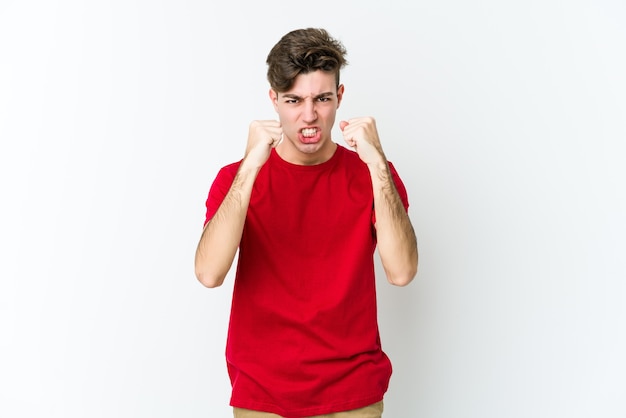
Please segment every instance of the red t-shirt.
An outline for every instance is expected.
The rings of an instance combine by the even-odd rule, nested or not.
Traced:
[[[376,244],[373,192],[369,170],[354,152],[339,145],[332,158],[322,164],[311,166],[294,165],[282,160],[274,150],[255,181],[239,250],[226,352],[227,365],[232,385],[231,406],[275,413],[287,417],[304,417],[360,408],[382,400],[391,376],[391,363],[381,348],[378,328],[373,255]],[[229,189],[240,162],[221,168],[212,186],[207,201],[207,221],[214,215]],[[405,187],[391,164],[389,164],[396,186],[406,209],[408,204]]]

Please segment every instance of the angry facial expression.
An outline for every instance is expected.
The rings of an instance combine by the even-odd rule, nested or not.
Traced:
[[[277,149],[280,156],[291,163],[304,165],[319,164],[331,158],[335,151],[336,145],[331,138],[331,131],[335,121],[336,112],[340,105],[344,89],[343,84],[337,88],[335,74],[318,71],[298,75],[291,89],[285,92],[276,92],[270,89],[270,97],[281,122],[283,133],[283,141]]]

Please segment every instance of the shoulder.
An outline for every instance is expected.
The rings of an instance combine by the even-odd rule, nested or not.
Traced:
[[[240,161],[233,162],[224,166],[219,170],[221,171],[231,173],[236,173],[242,161],[243,160],[238,160]]]
[[[237,173],[239,167],[242,161],[238,161],[223,166],[219,169],[212,182],[210,190],[210,194],[213,194],[214,192],[221,191],[221,194],[225,194],[230,187]]]
[[[355,151],[351,149],[347,148],[343,145],[339,144],[337,144],[337,151],[336,151],[341,158],[343,158],[347,159],[351,161],[356,159],[360,161],[360,159]]]
[[[352,167],[350,168],[359,167],[366,168],[365,163],[361,160],[356,151],[349,149],[342,145],[338,144],[337,149],[337,154],[338,158],[341,162],[342,166],[347,167]]]
[[[339,144],[337,152],[345,165],[350,166],[357,166],[363,168],[367,168],[366,164],[361,160],[356,151],[347,148]],[[392,174],[395,179],[400,177],[397,170],[392,161],[387,160],[387,163]]]
[[[226,179],[228,178],[232,180],[235,176],[238,170],[242,160],[238,160],[240,161],[233,162],[222,167],[221,167],[219,171],[218,170],[217,178],[222,179]]]

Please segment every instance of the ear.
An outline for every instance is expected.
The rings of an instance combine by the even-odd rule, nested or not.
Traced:
[[[270,89],[269,92],[269,96],[272,103],[276,112],[278,112],[278,94],[272,89]]]
[[[342,84],[338,86],[337,91],[337,107],[338,109],[340,105],[343,97],[344,91],[344,85]]]

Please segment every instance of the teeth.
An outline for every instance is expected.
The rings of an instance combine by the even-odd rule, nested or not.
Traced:
[[[302,130],[302,135],[306,137],[311,137],[315,135],[316,133],[316,129],[312,128],[306,128]]]

